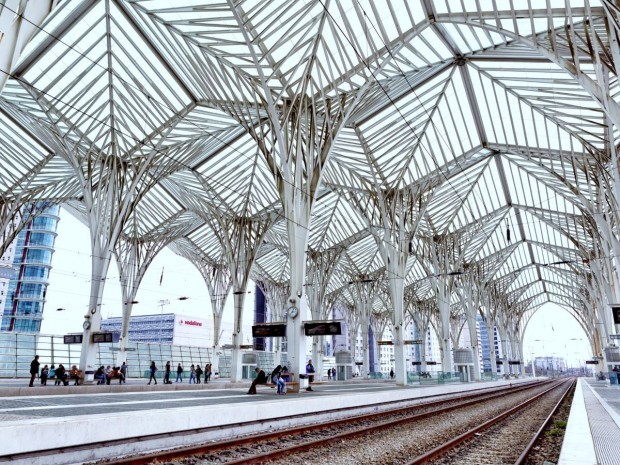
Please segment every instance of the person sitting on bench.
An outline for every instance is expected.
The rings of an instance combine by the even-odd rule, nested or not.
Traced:
[[[94,379],[97,380],[97,384],[106,384],[106,376],[104,366],[102,366],[95,372],[94,377]]]
[[[55,373],[56,378],[55,385],[61,385],[67,386],[68,384],[68,374],[66,370],[62,364],[60,364],[56,370]]]
[[[119,379],[119,384],[122,384],[124,380],[124,376],[120,370],[120,367],[112,367],[112,369],[107,372],[106,377],[106,384],[108,385],[110,384],[112,379]]]
[[[256,385],[259,384],[266,384],[267,382],[267,378],[265,372],[257,367],[256,366],[255,371],[257,374],[256,378],[253,381],[247,394],[256,394]]]
[[[279,372],[278,372],[276,380],[277,390],[277,394],[284,395],[286,394],[286,382],[288,379],[288,368],[284,365]]]
[[[74,379],[75,381],[74,385],[79,385],[79,382],[81,378],[81,373],[79,369],[78,369],[76,365],[73,365],[70,372],[69,379]]]

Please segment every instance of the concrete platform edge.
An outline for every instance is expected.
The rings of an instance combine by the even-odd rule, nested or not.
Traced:
[[[597,460],[586,408],[583,394],[584,384],[589,388],[590,387],[580,378],[577,383],[570,412],[567,426],[558,463],[558,465],[597,465]]]
[[[360,402],[360,396],[352,394],[344,394],[332,397],[314,396],[309,393],[292,395],[286,399],[257,397],[260,402],[245,402],[241,405],[237,404],[206,404],[189,407],[174,408],[174,415],[170,415],[171,409],[161,406],[168,411],[164,416],[161,410],[116,413],[107,415],[99,414],[58,418],[30,419],[11,421],[0,424],[0,435],[4,443],[2,455],[6,455],[69,447],[105,441],[183,431],[201,428],[223,428],[236,424],[318,412],[336,408],[353,408],[370,403],[405,400],[432,394],[460,392],[487,387],[505,385],[509,382],[483,382],[464,385],[445,385],[440,388],[420,387],[375,393],[364,403]],[[31,437],[36,432],[37,441],[22,441],[26,437]],[[239,396],[246,397],[245,392],[240,392]],[[525,382],[530,380],[524,379],[516,382]],[[303,402],[293,400],[303,398]]]

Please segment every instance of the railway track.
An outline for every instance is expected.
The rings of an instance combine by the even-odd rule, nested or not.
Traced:
[[[530,450],[544,430],[549,420],[574,384],[574,381],[560,383],[512,408],[505,410],[482,424],[443,443],[432,450],[404,463],[408,465],[418,465],[430,463],[437,465],[447,465],[457,463],[461,465],[489,465],[508,464],[521,465],[525,460]]]
[[[351,450],[364,450],[363,446],[376,442],[378,433],[383,437],[394,434],[407,438],[411,430],[415,432],[414,436],[422,434],[425,440],[413,441],[415,451],[408,453],[410,457],[420,455],[415,450],[430,450],[446,437],[444,422],[451,423],[459,416],[464,418],[457,422],[461,430],[483,422],[491,416],[490,412],[498,411],[499,405],[509,404],[512,408],[519,405],[536,394],[549,389],[551,383],[533,383],[527,385],[465,395],[460,394],[457,399],[445,399],[430,401],[416,405],[377,413],[362,415],[324,423],[283,430],[211,444],[182,448],[106,462],[122,464],[175,463],[211,464],[220,463],[232,464],[273,463],[288,463],[292,460],[305,462],[304,454],[309,454],[307,460],[313,460],[320,456],[330,456],[330,463],[360,463],[360,458],[351,455]],[[371,463],[400,463],[387,455],[384,462],[380,457]],[[335,458],[343,454],[342,460]]]

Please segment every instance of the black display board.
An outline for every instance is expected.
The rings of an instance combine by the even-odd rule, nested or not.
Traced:
[[[81,334],[72,334],[68,335],[63,335],[64,344],[81,344],[83,341],[83,335]]]
[[[258,324],[252,326],[252,337],[256,338],[261,337],[286,337],[286,324],[280,323],[267,323],[265,324]]]
[[[304,331],[306,336],[336,335],[342,335],[341,327],[341,323],[338,321],[326,321],[324,322],[308,322],[304,323]]]
[[[113,341],[113,333],[109,332],[94,332],[96,333],[92,333],[92,342],[95,343],[112,343]]]

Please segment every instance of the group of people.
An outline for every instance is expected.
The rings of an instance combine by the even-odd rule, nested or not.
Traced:
[[[286,383],[289,379],[288,367],[279,365],[271,372],[268,378],[264,371],[258,367],[255,368],[256,376],[251,385],[247,393],[252,395],[256,394],[256,386],[259,384],[268,384],[269,381],[277,387],[277,394],[282,395],[286,394]]]
[[[207,363],[203,370],[199,364],[195,365],[191,363],[189,375],[189,384],[195,383],[196,384],[200,384],[203,373],[204,375],[204,383],[207,384],[211,380],[212,372],[212,363]],[[166,361],[163,380],[164,384],[172,384],[170,379],[171,373],[171,361]],[[150,375],[148,384],[150,385],[152,381],[157,385],[156,373],[158,370],[154,361],[152,361],[149,370]],[[176,382],[183,382],[183,377],[184,369],[181,363],[178,363],[176,371],[177,373]]]
[[[328,380],[336,380],[336,368],[329,368],[327,371]]]
[[[105,384],[109,385],[112,379],[119,379],[119,384],[126,384],[126,380],[127,368],[126,362],[123,362],[120,367],[113,367],[108,365],[105,369],[103,365],[98,368],[95,373],[94,379],[97,380],[97,384]]]
[[[287,367],[285,366],[278,365],[272,372],[268,379],[264,371],[258,367],[255,368],[256,377],[252,382],[247,394],[253,395],[256,394],[256,386],[260,384],[268,384],[269,381],[277,386],[277,394],[282,395],[286,394],[286,383],[289,379],[290,374]],[[308,391],[313,391],[313,390],[310,384],[314,381],[314,376],[315,370],[311,360],[309,360],[306,366],[306,376],[309,382],[309,386],[305,389]]]
[[[75,385],[79,385],[80,375],[80,371],[76,365],[72,366],[71,370],[66,369],[63,364],[59,364],[57,368],[53,363],[50,367],[46,364],[40,369],[39,355],[36,354],[30,365],[30,375],[31,375],[29,387],[33,387],[35,378],[39,376],[41,385],[46,386],[49,379],[54,378],[56,386],[61,385],[68,386],[69,380],[74,379],[75,381]]]

